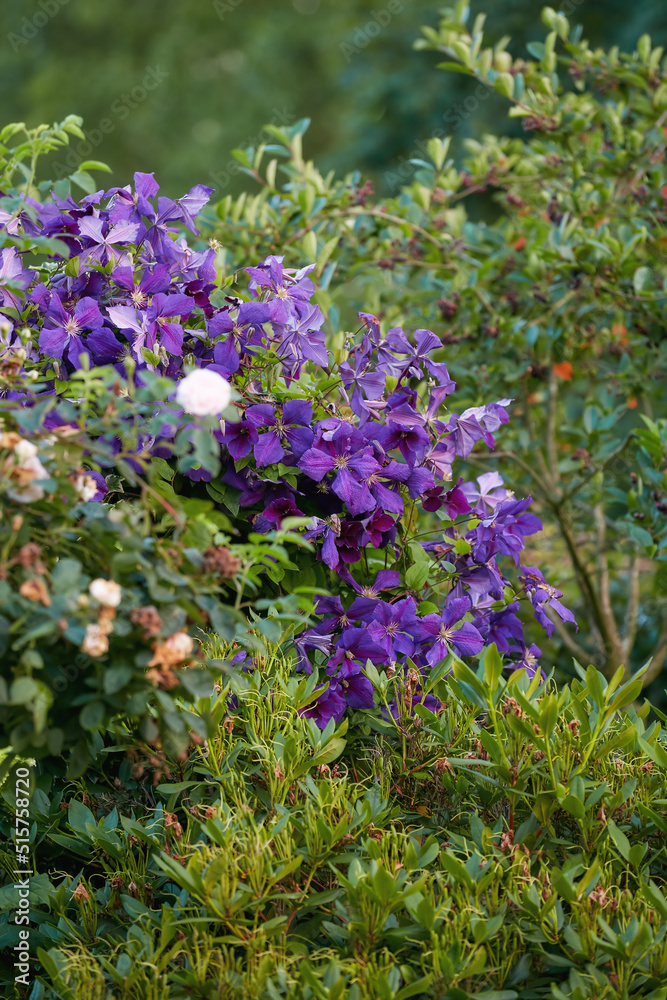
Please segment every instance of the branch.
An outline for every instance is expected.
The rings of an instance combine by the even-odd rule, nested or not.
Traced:
[[[558,462],[556,448],[557,393],[557,377],[552,364],[549,374],[548,391],[547,424],[547,434],[546,438],[547,454],[552,480],[555,486],[559,479]]]
[[[600,634],[604,647],[611,641],[608,630],[606,619],[589,573],[582,560],[579,547],[574,537],[565,511],[559,506],[556,511],[560,529],[568,550],[580,587],[589,607],[594,623]]]
[[[626,661],[629,661],[637,630],[640,593],[639,579],[640,561],[639,553],[635,552],[631,559],[628,588],[628,601],[624,623],[624,634],[623,643]]]
[[[607,625],[607,629],[610,640],[620,653],[622,658],[623,646],[611,605],[610,590],[609,567],[605,549],[606,535],[606,526],[603,507],[599,502],[594,505],[594,515],[596,530],[596,555],[598,570],[600,598],[600,604]]]

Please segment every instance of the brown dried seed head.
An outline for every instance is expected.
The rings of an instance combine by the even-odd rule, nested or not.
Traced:
[[[205,572],[217,574],[222,580],[231,579],[240,571],[242,563],[240,558],[234,555],[228,547],[222,546],[213,546],[208,549],[204,555],[204,568]]]
[[[156,607],[152,605],[133,609],[130,613],[130,618],[131,622],[144,630],[144,638],[148,638],[157,635],[162,627],[162,620],[158,612]]]

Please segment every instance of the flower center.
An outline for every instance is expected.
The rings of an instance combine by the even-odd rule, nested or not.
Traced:
[[[69,335],[79,333],[79,325],[74,317],[69,317],[65,324],[65,328]]]
[[[347,467],[349,456],[347,455],[340,455],[335,458],[334,463],[335,468],[339,469]]]

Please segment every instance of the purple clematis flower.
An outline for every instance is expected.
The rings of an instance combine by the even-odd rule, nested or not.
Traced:
[[[397,588],[400,584],[400,575],[398,571],[390,570],[379,570],[372,585],[360,585],[352,576],[348,569],[343,569],[340,574],[341,578],[351,585],[357,593],[367,598],[375,599],[383,591]]]
[[[227,447],[229,454],[234,461],[238,461],[243,458],[247,457],[252,451],[259,439],[257,431],[253,425],[244,419],[240,422],[230,423],[226,425],[225,433],[222,440]]]
[[[254,446],[254,454],[258,467],[281,462],[286,453],[283,441],[292,455],[297,461],[313,442],[314,434],[310,426],[312,419],[312,404],[308,401],[295,399],[286,401],[281,413],[268,404],[258,404],[249,406],[245,412],[245,419],[259,434]],[[264,433],[259,433],[260,428],[268,428]]]
[[[520,580],[530,601],[533,606],[536,619],[543,627],[549,637],[553,634],[555,626],[546,613],[545,608],[550,607],[562,621],[572,622],[578,630],[578,626],[573,615],[559,600],[563,593],[547,583],[539,569],[535,567],[522,567]]]
[[[28,270],[24,269],[20,256],[14,247],[5,247],[0,252],[0,300],[2,305],[15,308],[20,312],[24,309],[20,298],[12,288],[2,287],[7,284],[14,285],[14,289],[25,290],[33,279],[33,274]]]
[[[542,681],[546,681],[546,675],[540,666],[539,661],[542,652],[536,644],[532,644],[529,648],[524,647],[522,656],[516,663],[508,664],[506,669],[526,669],[529,678],[533,678],[539,670]]]
[[[140,226],[134,223],[121,223],[115,226],[108,226],[103,219],[90,216],[79,220],[79,233],[83,238],[84,249],[80,256],[82,265],[94,263],[105,265],[110,261],[117,265],[123,257],[118,245],[134,244]]]
[[[341,687],[336,680],[332,679],[329,683],[328,689],[321,694],[316,700],[300,712],[304,717],[313,719],[320,729],[325,729],[331,718],[337,723],[341,721],[347,708],[347,703],[343,695]]]
[[[338,421],[333,430],[327,432],[328,421],[322,421],[318,426],[318,435],[312,447],[302,454],[299,460],[299,468],[315,481],[320,481],[328,472],[337,471],[331,486],[336,495],[344,502],[352,514],[360,514],[374,509],[376,504],[368,485],[363,481],[382,471],[369,446],[358,448],[360,434],[343,421]]]
[[[478,488],[471,482],[467,482],[461,487],[470,504],[477,513],[486,516],[503,500],[513,499],[513,494],[503,486],[503,477],[496,471],[492,471],[480,475],[476,480]]]
[[[182,354],[184,334],[182,324],[173,322],[174,317],[188,317],[194,308],[194,302],[190,297],[182,294],[169,294],[159,293],[154,295],[146,314],[146,321],[154,343],[160,343],[169,354],[178,356]]]
[[[51,357],[60,359],[64,357],[76,368],[81,368],[79,358],[82,353],[89,353],[83,338],[84,332],[97,330],[103,325],[104,319],[94,298],[82,298],[77,302],[73,313],[66,311],[59,297],[55,294],[51,299],[44,326],[39,337],[39,350]]]
[[[332,570],[338,571],[343,563],[356,563],[361,557],[361,545],[365,544],[363,540],[363,526],[361,522],[342,519],[334,514],[324,520],[313,517],[314,524],[303,536],[309,540],[323,535],[323,541],[319,556]]]
[[[420,619],[424,635],[433,637],[433,641],[426,653],[426,661],[433,667],[448,655],[450,649],[454,648],[459,655],[473,656],[479,653],[483,647],[484,641],[479,631],[472,624],[464,623],[459,628],[455,627],[462,619],[471,606],[469,598],[460,598],[452,601],[443,608],[441,615],[432,614]]]
[[[367,628],[350,628],[343,631],[336,643],[334,655],[330,660],[327,670],[332,672],[342,663],[349,660],[360,660],[364,663],[369,659],[376,664],[382,662],[384,655],[382,647],[371,637]]]
[[[374,698],[372,685],[363,672],[360,664],[346,658],[341,665],[335,677],[339,685],[342,695],[346,700],[348,706],[353,709],[372,709],[374,705]]]
[[[368,627],[368,632],[375,642],[382,647],[390,661],[397,660],[397,654],[413,655],[417,641],[421,636],[421,620],[416,617],[416,605],[411,596],[392,604],[379,600],[374,612],[374,619]]]

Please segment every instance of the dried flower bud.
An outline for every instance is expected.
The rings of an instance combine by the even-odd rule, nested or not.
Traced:
[[[39,578],[34,578],[23,582],[19,589],[19,593],[24,597],[32,601],[40,603],[47,607],[51,606],[51,599],[43,580]]]
[[[149,638],[157,635],[162,627],[162,620],[158,612],[156,607],[152,605],[133,609],[130,613],[130,620],[136,625],[144,631],[144,638]]]
[[[204,571],[216,574],[221,580],[231,579],[240,571],[242,563],[240,558],[234,555],[228,547],[222,546],[215,547],[213,546],[208,549],[204,555]]]
[[[73,892],[72,897],[77,902],[83,901],[87,901],[91,898],[89,893],[85,886],[81,883],[79,883]]]
[[[25,570],[32,569],[39,575],[45,574],[45,567],[41,560],[41,549],[35,542],[30,542],[21,547],[18,554],[18,561]]]
[[[194,647],[194,639],[184,631],[179,631],[168,637],[164,642],[155,643],[154,654],[148,665],[150,667],[158,666],[169,667],[180,664],[191,655]]]

